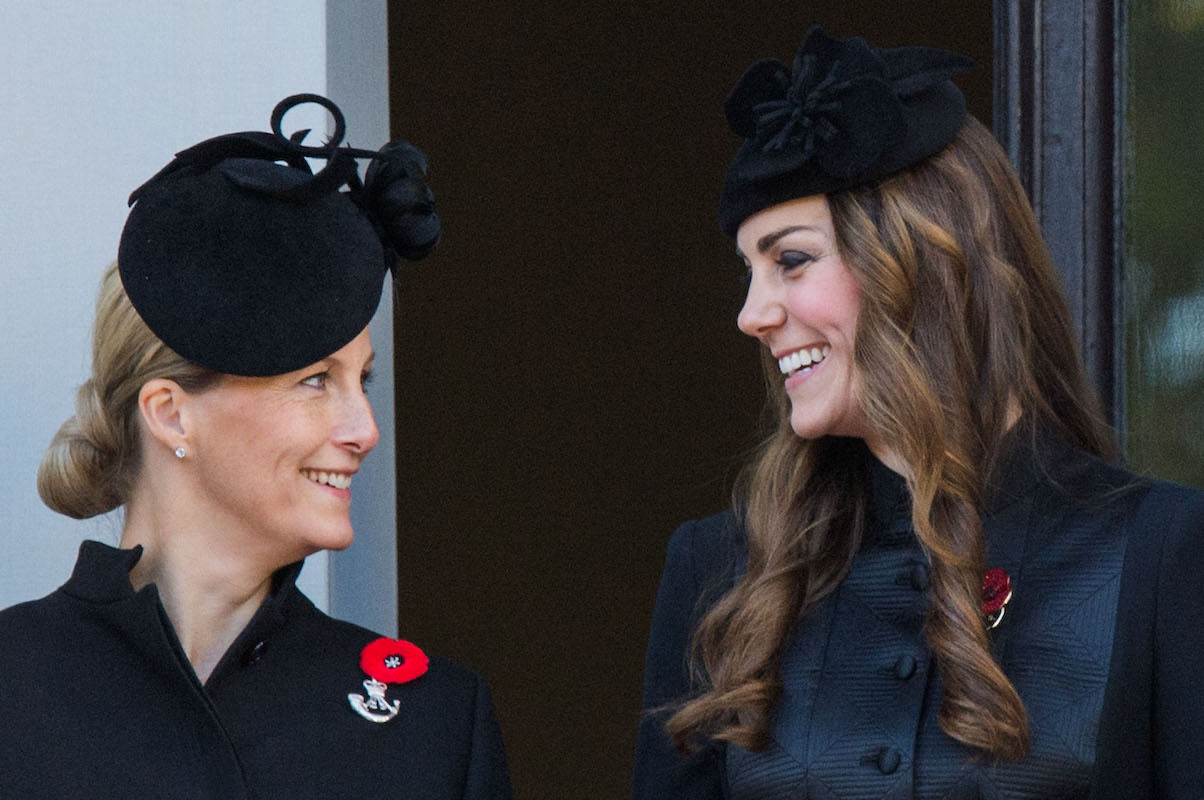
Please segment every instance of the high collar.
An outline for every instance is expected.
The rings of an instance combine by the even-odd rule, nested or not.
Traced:
[[[120,549],[91,540],[82,542],[73,575],[60,590],[64,594],[91,605],[117,630],[122,630],[134,646],[141,647],[147,657],[166,668],[181,669],[195,681],[197,677],[190,664],[163,605],[156,584],[150,583],[135,592],[128,576],[143,554],[142,546]],[[306,602],[294,584],[304,562],[297,562],[273,572],[268,594],[247,624],[227,649],[204,683],[204,690],[210,691],[229,676],[258,660],[272,638],[286,626],[289,610],[299,602]]]
[[[86,540],[81,543],[76,564],[70,578],[63,587],[64,592],[84,601],[100,604],[118,602],[137,595],[130,581],[129,574],[142,557],[144,547],[137,545],[128,549],[121,549],[93,540]],[[273,574],[269,593],[264,602],[264,608],[274,610],[281,608],[296,590],[295,582],[304,563],[299,561],[276,570]]]
[[[1035,486],[1054,475],[1060,462],[1073,452],[1073,448],[1062,436],[1046,426],[1040,426],[1032,433],[1027,425],[1017,424],[1006,436],[1002,457],[984,485],[983,512],[985,516],[995,515],[1013,503],[1031,493]]]
[[[1007,437],[999,463],[984,486],[983,515],[990,516],[998,513],[1014,502],[1028,495],[1038,483],[1052,474],[1060,460],[1072,449],[1058,434],[1041,427],[1032,438],[1018,426]],[[882,530],[910,517],[910,496],[905,479],[882,463],[866,447],[865,458],[869,502],[867,508],[870,526]]]
[[[910,517],[910,497],[908,493],[905,479],[885,465],[866,448],[865,453],[865,460],[868,483],[868,494],[869,500],[867,509],[871,526],[879,529],[886,528],[897,519]]]

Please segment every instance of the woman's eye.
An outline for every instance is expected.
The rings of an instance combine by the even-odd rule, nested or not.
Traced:
[[[307,377],[301,381],[301,384],[315,388],[323,388],[327,378],[327,372],[321,372]]]
[[[364,372],[361,377],[361,386],[366,387],[374,381],[375,377],[375,373],[371,372]]]
[[[811,254],[799,251],[783,251],[778,258],[778,263],[787,270],[794,269],[806,265],[815,259]]]

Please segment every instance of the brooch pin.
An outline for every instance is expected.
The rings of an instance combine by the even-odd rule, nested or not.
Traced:
[[[400,710],[401,700],[395,700],[391,704],[385,696],[389,683],[399,684],[413,680],[425,673],[428,667],[428,659],[421,649],[407,641],[381,637],[365,646],[361,653],[360,663],[362,670],[370,677],[362,682],[368,697],[355,693],[348,693],[348,699],[352,708],[364,718],[377,723],[384,723],[395,717]]]
[[[1012,591],[1008,574],[1001,568],[989,568],[984,574],[982,597],[982,610],[988,629],[993,629],[999,624],[1005,614],[1005,607],[1012,597]]]

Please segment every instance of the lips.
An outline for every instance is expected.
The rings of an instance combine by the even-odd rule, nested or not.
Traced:
[[[313,482],[329,486],[333,488],[346,490],[351,486],[352,473],[314,470],[310,469],[302,469],[301,472],[306,478]]]

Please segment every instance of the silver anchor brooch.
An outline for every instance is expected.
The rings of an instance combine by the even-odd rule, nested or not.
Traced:
[[[390,702],[386,696],[388,684],[410,682],[425,673],[429,662],[422,650],[408,641],[382,637],[368,644],[361,653],[360,664],[362,670],[370,677],[361,683],[367,692],[367,699],[359,693],[348,693],[348,700],[353,710],[364,718],[377,723],[386,723],[398,714],[401,704],[400,699]]]

